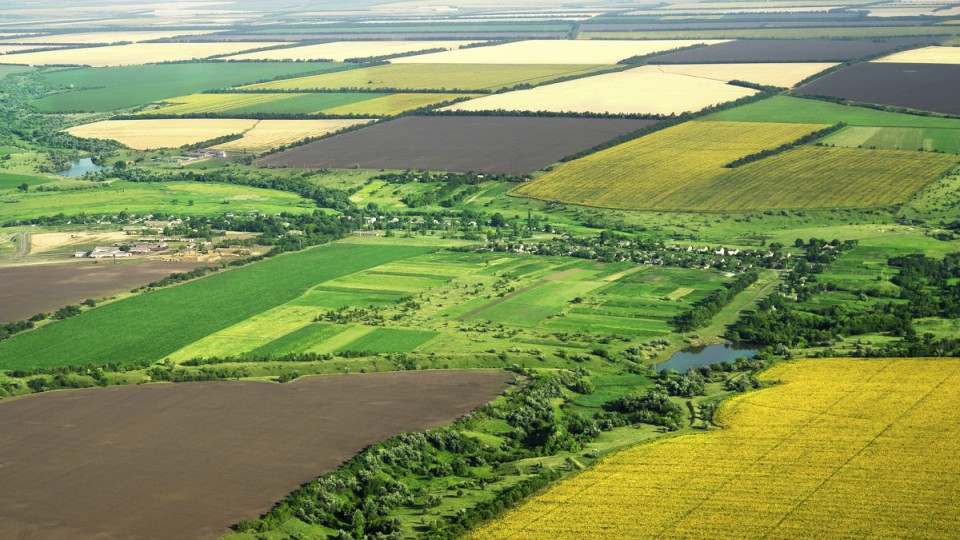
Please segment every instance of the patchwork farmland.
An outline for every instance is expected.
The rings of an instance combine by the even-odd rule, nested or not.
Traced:
[[[243,51],[280,45],[282,43],[268,42],[221,43],[192,43],[188,44],[170,43],[137,43],[126,45],[91,47],[22,53],[17,55],[17,62],[29,65],[75,65],[96,67],[141,65],[150,63],[195,60],[238,53]]]
[[[498,45],[445,51],[396,59],[394,63],[488,64],[527,64],[532,65],[555,64],[615,64],[628,58],[699,45],[709,45],[723,41],[683,40],[658,40],[643,41],[613,40],[594,41],[558,40],[527,40]]]
[[[938,38],[892,38],[875,40],[825,39],[791,40],[754,39],[731,41],[706,47],[664,54],[650,59],[650,64],[746,63],[809,62],[840,62],[875,56],[904,47],[919,46],[938,42]]]
[[[227,60],[295,60],[299,61],[320,59],[341,62],[346,60],[389,56],[414,53],[422,51],[440,49],[457,49],[465,45],[476,43],[475,41],[345,41],[293,47],[246,53],[227,57]]]

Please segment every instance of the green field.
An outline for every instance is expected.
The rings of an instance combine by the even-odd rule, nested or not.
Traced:
[[[25,183],[30,186],[34,186],[52,182],[53,180],[47,177],[6,173],[0,173],[0,191],[8,190],[12,190]]]
[[[828,136],[821,140],[825,144],[855,148],[878,148],[883,149],[937,151],[951,153],[960,153],[960,129],[923,128],[879,127],[850,126]]]
[[[4,65],[0,64],[0,78],[4,78],[8,75],[15,73],[19,73],[32,70],[34,68],[26,66],[16,65]]]
[[[7,369],[112,363],[129,364],[159,360],[188,344],[296,298],[318,283],[378,265],[423,253],[425,248],[340,245],[321,246],[302,252],[280,256],[239,269],[221,273],[181,285],[145,294],[99,307],[67,320],[55,323],[0,343],[0,367]],[[78,347],[79,343],[97,344],[90,347]]]
[[[66,91],[36,99],[30,103],[42,112],[105,112],[137,106],[181,95],[286,77],[350,69],[351,64],[312,62],[218,62],[214,63],[179,63],[107,68],[84,68],[47,72],[41,75],[42,81],[54,87],[64,88]]]
[[[392,89],[415,90],[419,89],[442,90],[479,90],[490,91],[522,85],[535,85],[566,77],[579,76],[611,69],[611,66],[593,65],[495,65],[473,64],[389,64],[340,72],[245,86],[242,88],[265,90],[361,89],[370,90]]]
[[[367,352],[372,354],[395,353],[408,353],[435,337],[438,333],[433,331],[413,330],[390,328],[378,328],[360,337],[341,348],[336,352],[349,351]]]
[[[15,191],[0,195],[0,215],[4,221],[59,214],[73,215],[81,213],[107,215],[123,211],[130,213],[147,213],[156,211],[185,213],[201,215],[217,215],[229,212],[243,213],[260,212],[271,214],[281,212],[312,212],[316,206],[314,202],[291,193],[236,185],[180,182],[148,183],[132,183],[116,181],[102,187],[98,184],[90,182],[68,181],[72,186],[87,185],[86,189],[75,189],[47,192],[30,191],[26,194]],[[25,180],[14,181],[13,187]]]

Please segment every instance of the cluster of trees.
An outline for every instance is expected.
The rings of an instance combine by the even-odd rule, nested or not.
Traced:
[[[724,284],[724,287],[711,293],[706,297],[694,303],[690,309],[672,318],[671,323],[678,332],[688,332],[707,325],[713,317],[731,302],[739,294],[745,290],[759,279],[759,273],[755,270],[751,270],[736,277],[732,282]]]
[[[599,423],[603,426],[615,426],[641,423],[663,426],[672,431],[681,428],[686,420],[686,416],[683,408],[671,400],[667,393],[659,390],[649,390],[643,395],[618,398],[603,405],[608,414],[603,416]]]

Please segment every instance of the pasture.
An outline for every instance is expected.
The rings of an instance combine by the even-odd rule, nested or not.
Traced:
[[[443,40],[445,41],[341,41],[247,53],[227,57],[228,60],[293,60],[300,61],[321,59],[342,62],[349,59],[357,59],[379,57],[413,53],[420,51],[439,49],[457,49],[462,46],[477,42],[469,41]]]
[[[244,86],[245,89],[271,90],[303,90],[324,89],[335,90],[342,89],[387,90],[391,89],[412,90],[424,89],[435,90],[476,90],[491,91],[522,85],[536,85],[562,78],[592,74],[611,67],[600,65],[516,65],[484,64],[389,64],[333,73]]]
[[[611,40],[588,41],[584,40],[526,40],[497,45],[453,50],[405,57],[392,60],[394,64],[411,63],[471,64],[615,64],[624,59],[703,44],[709,45],[722,42],[713,40],[649,40],[645,41]]]
[[[911,63],[934,64],[960,64],[960,47],[933,46],[899,52],[873,61],[879,63]]]
[[[137,43],[126,45],[64,49],[17,54],[17,62],[33,66],[50,65],[74,65],[98,67],[140,65],[154,63],[206,59],[211,57],[227,55],[253,49],[268,47],[281,44],[274,42],[246,42],[240,43],[218,42],[205,42],[201,43]]]
[[[797,40],[755,39],[730,41],[706,47],[664,54],[648,60],[652,64],[688,64],[721,63],[840,62],[870,57],[903,47],[916,46],[935,43],[938,38],[890,38],[871,40],[813,39]]]
[[[425,248],[369,246],[339,244],[319,247],[274,258],[238,269],[219,273],[194,281],[101,306],[73,318],[58,322],[0,343],[0,367],[5,368],[98,364],[112,362],[131,364],[159,360],[187,345],[300,296],[317,284],[364,269],[426,252]],[[99,343],[98,347],[78,349],[73,345],[78,341]],[[274,279],[283,274],[284,280]]]
[[[422,372],[309,377],[284,385],[261,382],[226,382],[110,387],[36,395],[0,403],[0,450],[7,465],[0,500],[0,520],[7,535],[38,535],[48,539],[140,538],[214,538],[230,532],[228,527],[242,520],[255,519],[298,486],[332,470],[370,444],[408,431],[421,431],[445,425],[496,397],[507,385],[510,376],[502,371],[432,371]],[[55,467],[58,481],[39,485],[35,479]]]
[[[955,90],[960,84],[960,66],[950,65],[915,63],[910,64],[869,62],[857,64],[830,74],[800,87],[797,91],[803,94],[828,97],[856,102],[861,102],[952,114],[960,114],[960,102],[956,98]]]
[[[727,84],[717,80],[660,72],[657,66],[645,66],[633,69],[572,80],[525,90],[520,90],[488,96],[453,105],[444,109],[458,111],[491,111],[495,110],[630,114],[658,114],[667,115],[699,110],[706,107],[734,100],[755,94],[756,90]]]
[[[783,539],[805,537],[832,539],[859,537],[912,538],[953,538],[960,533],[952,508],[960,504],[958,480],[953,471],[960,467],[960,446],[950,428],[960,422],[954,403],[960,383],[960,364],[954,359],[824,359],[780,364],[762,374],[762,380],[784,384],[731,398],[714,417],[725,429],[664,439],[619,452],[542,493],[467,537],[471,540],[608,538],[612,529],[621,537],[639,538],[692,537],[715,538],[756,537]]]
[[[39,77],[47,84],[64,89],[62,93],[51,94],[31,101],[31,105],[45,113],[76,112],[103,112],[123,109],[187,94],[305,74],[350,69],[350,65],[334,63],[305,62],[287,63],[272,62],[238,63],[216,62],[212,63],[183,63],[104,68],[83,68],[43,72]]]
[[[739,80],[767,86],[790,88],[809,77],[837,65],[833,63],[794,63],[780,63],[686,64],[659,65],[655,68],[660,72],[685,75],[691,77],[712,79],[725,82],[733,80]]]
[[[651,124],[648,120],[552,118],[412,116],[402,118],[313,143],[265,158],[261,163],[268,166],[285,166],[315,168],[348,168],[358,165],[365,168],[436,170],[465,172],[471,171],[518,174],[528,173],[557,161],[564,157]]]
[[[324,119],[320,120],[263,120],[259,121],[239,139],[213,146],[212,148],[231,151],[261,152],[284,145],[292,144],[307,138],[321,136],[359,124],[369,122],[365,120],[353,120]]]

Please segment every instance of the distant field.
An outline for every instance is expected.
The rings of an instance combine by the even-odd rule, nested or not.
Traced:
[[[375,98],[323,110],[324,115],[355,115],[392,116],[408,111],[437,105],[466,97],[476,97],[476,94],[419,93],[399,93]]]
[[[33,186],[48,183],[52,181],[50,177],[19,174],[13,173],[0,173],[0,191],[7,190],[12,190],[17,188],[23,184],[27,184],[29,186]]]
[[[236,93],[196,94],[163,100],[171,105],[155,110],[147,110],[140,113],[146,115],[159,113],[167,115],[183,115],[213,113],[226,116],[263,113],[272,114],[308,114],[389,116],[412,110],[469,96],[472,94],[422,93],[409,93],[393,94],[370,92],[321,92],[317,93]]]
[[[109,44],[121,42],[140,42],[188,35],[193,36],[208,34],[215,32],[211,30],[161,30],[159,31],[116,31],[94,32],[76,32],[60,34],[51,34],[3,39],[0,43],[47,44]]]
[[[565,77],[589,74],[610,68],[609,66],[591,65],[500,65],[478,64],[390,64],[341,72],[252,85],[243,88],[255,89],[294,90],[327,89],[350,89],[359,88],[377,90],[390,88],[409,90],[423,89],[452,90],[495,90],[523,84],[539,84]]]
[[[365,120],[353,120],[324,119],[320,120],[266,120],[258,121],[255,126],[244,134],[243,138],[214,146],[213,148],[232,151],[262,152],[283,145],[294,143],[307,138],[320,136],[361,123],[369,122]]]
[[[315,284],[364,269],[426,252],[425,248],[345,245],[340,243],[274,258],[239,269],[99,307],[67,320],[0,342],[0,367],[7,369],[38,366],[79,365],[110,362],[127,363],[158,360],[186,345],[299,296]],[[74,345],[79,340],[100,343],[98,347],[79,349]],[[283,274],[284,280],[274,279]]]
[[[8,65],[4,65],[0,64],[0,78],[6,77],[8,75],[15,73],[25,72],[34,69],[34,68],[28,66]],[[4,60],[1,57],[0,60]]]
[[[690,64],[713,63],[758,62],[840,62],[872,56],[901,47],[929,44],[937,40],[929,38],[891,38],[882,40],[840,40],[818,39],[784,41],[756,39],[735,41],[684,51],[665,54],[649,60],[653,64]]]
[[[281,63],[277,62],[235,63],[187,63],[108,68],[86,68],[52,71],[40,75],[44,81],[53,86],[70,90],[31,101],[32,105],[42,112],[103,112],[126,108],[187,94],[303,74],[350,69],[350,65],[333,63],[299,62]]]
[[[312,60],[321,59],[341,62],[348,59],[353,59],[377,57],[436,49],[454,49],[476,42],[472,41],[448,41],[344,41],[303,46],[242,54],[228,57],[232,60],[254,59],[259,60]]]
[[[913,63],[936,64],[960,64],[960,47],[937,47],[936,46],[899,52],[873,61],[879,63]]]
[[[370,168],[440,170],[465,172],[472,171],[524,174],[555,162],[564,157],[651,124],[651,121],[641,120],[554,118],[410,116],[387,122],[269,156],[262,161],[264,165],[318,168],[349,168],[355,166]]]
[[[257,121],[237,119],[165,119],[161,120],[108,120],[72,127],[67,130],[70,134],[78,137],[115,140],[131,148],[142,149],[176,148],[209,140],[226,135],[241,134],[253,128]]]
[[[733,80],[745,81],[757,84],[787,88],[791,88],[801,81],[836,65],[832,63],[808,63],[793,62],[789,63],[753,63],[658,65],[656,69],[664,73],[672,73],[701,78],[713,79],[725,82]]]
[[[862,26],[852,26],[850,27],[810,27],[804,28],[732,29],[680,30],[622,32],[583,32],[579,34],[580,39],[749,39],[789,39],[876,38],[907,37],[912,36],[950,36],[959,33],[956,29],[944,26],[896,26],[884,27]],[[816,60],[825,60],[823,57]]]
[[[4,58],[1,56],[26,50],[34,50],[48,48],[54,48],[54,46],[46,47],[35,45],[6,45],[0,44],[0,60],[14,62],[17,56],[13,55],[8,58]]]
[[[160,62],[167,62],[200,59],[240,52],[247,50],[272,46],[280,44],[275,42],[253,42],[235,43],[220,42],[216,43],[139,43],[124,45],[43,51],[31,53],[22,53],[17,55],[17,62],[32,65],[85,65],[97,67],[139,65]]]
[[[594,113],[653,114],[667,115],[699,110],[709,106],[734,100],[755,94],[756,90],[726,84],[722,81],[660,72],[657,66],[644,66],[620,72],[598,75],[534,88],[487,96],[454,105],[446,110],[469,111],[488,111],[492,110]]]
[[[713,44],[719,41],[692,40],[650,40],[646,41],[610,40],[595,41],[575,40],[527,40],[492,46],[478,47],[426,54],[394,59],[391,63],[500,64],[615,64],[623,59],[700,44]]]
[[[799,88],[798,93],[832,97],[851,101],[871,103],[960,115],[960,100],[956,99],[956,88],[960,87],[960,66],[952,65],[913,63],[876,63],[871,62],[857,64],[842,70],[834,72]]]
[[[960,535],[960,526],[953,511],[960,503],[960,479],[952,472],[960,468],[960,444],[949,427],[960,422],[955,404],[960,386],[960,364],[955,359],[832,359],[782,363],[761,375],[762,380],[783,382],[763,390],[740,395],[722,404],[715,418],[725,429],[665,439],[622,451],[547,490],[466,537],[473,540],[607,539],[613,530],[621,538],[825,538],[953,538]]]
[[[856,148],[873,148],[903,150],[913,150],[936,151],[954,153],[960,152],[960,129],[882,127],[872,127],[850,126],[826,137],[821,141],[825,144]]]

